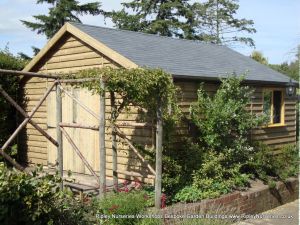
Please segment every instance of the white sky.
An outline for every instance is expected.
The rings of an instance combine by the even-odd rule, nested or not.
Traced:
[[[295,57],[296,46],[300,43],[300,0],[240,0],[240,8],[238,14],[239,17],[254,20],[255,26],[257,33],[251,36],[254,40],[256,44],[256,49],[262,52],[268,59],[270,63],[280,63],[293,60]],[[45,46],[46,40],[43,35],[38,35],[21,24],[20,20],[32,20],[32,15],[44,14],[47,13],[48,4],[35,4],[37,0],[0,0],[0,49],[2,49],[8,44],[10,51],[14,53],[23,52],[32,56],[31,46],[41,47]],[[114,26],[109,20],[105,21],[102,16],[81,16],[82,22],[88,24],[109,27]],[[118,0],[102,0],[102,5],[105,10],[114,9],[119,9],[122,1]],[[233,48],[245,55],[249,55],[254,48],[240,46]],[[80,3],[84,3],[94,1],[92,0],[81,0]]]

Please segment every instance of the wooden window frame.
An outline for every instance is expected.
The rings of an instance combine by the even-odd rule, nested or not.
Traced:
[[[285,121],[285,89],[283,88],[263,88],[262,97],[262,108],[264,105],[264,93],[267,91],[271,91],[272,95],[271,96],[271,116],[270,114],[271,120],[268,125],[264,126],[267,127],[277,127],[286,126]],[[273,103],[274,91],[280,91],[281,93],[281,108],[280,123],[273,123],[273,109],[274,105]],[[264,113],[264,108],[263,111]]]

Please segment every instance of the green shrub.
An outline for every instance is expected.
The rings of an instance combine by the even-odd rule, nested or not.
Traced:
[[[147,218],[139,219],[136,224],[139,225],[162,225],[163,223],[162,214],[160,210],[155,209],[151,208],[144,212],[144,214],[149,216],[149,218]]]
[[[0,114],[0,145],[3,145],[6,140],[15,128],[16,124],[16,112],[13,106],[11,106],[0,94],[0,109],[1,107]],[[18,70],[22,70],[27,62],[18,57],[15,56],[10,53],[8,48],[0,51],[0,68],[3,69]],[[19,77],[10,75],[0,75],[0,85],[2,85],[7,93],[15,99],[18,99]]]
[[[195,158],[198,162],[192,161],[192,169],[192,182],[177,193],[175,199],[179,201],[193,201],[208,198],[214,198],[238,188],[243,188],[249,186],[249,180],[252,176],[248,166],[249,161],[256,150],[252,145],[249,135],[252,128],[264,123],[265,118],[251,114],[246,107],[250,102],[250,98],[253,92],[249,87],[241,85],[243,78],[233,77],[221,80],[221,85],[214,96],[209,96],[201,86],[198,92],[198,100],[195,104],[191,106],[191,120],[195,125],[197,129],[196,131],[197,135],[186,149],[187,154],[191,148],[199,155]]]
[[[204,192],[200,189],[194,186],[186,186],[178,192],[176,194],[174,198],[175,201],[186,202],[195,202],[201,199],[208,198],[218,197],[219,195],[219,194],[214,192],[210,193]]]
[[[250,104],[253,91],[247,86],[242,86],[243,77],[238,77],[234,76],[226,79],[221,79],[221,84],[215,95],[212,97],[207,94],[201,86],[198,92],[198,99],[196,103],[191,106],[191,119],[197,127],[199,132],[199,140],[202,145],[217,152],[226,152],[226,157],[231,161],[227,163],[235,163],[246,160],[249,152],[253,149],[250,142],[249,136],[251,129],[256,127],[265,122],[265,118],[251,113],[247,109],[247,105]]]
[[[182,182],[187,181],[184,186],[180,186],[175,195],[174,201],[188,202],[217,197],[237,189],[243,189],[248,187],[251,178],[257,177],[272,185],[275,181],[280,180],[284,181],[289,177],[297,175],[299,162],[298,151],[294,146],[287,146],[281,149],[279,154],[274,154],[274,150],[263,144],[252,142],[250,132],[254,128],[264,124],[266,120],[265,115],[256,115],[247,110],[253,91],[248,87],[241,84],[243,78],[233,77],[221,80],[221,85],[214,96],[209,96],[201,86],[198,92],[198,100],[195,104],[191,106],[191,121],[195,124],[197,136],[188,140],[184,153],[191,153],[190,162],[184,163],[179,163],[181,169],[185,177],[192,177],[192,181],[180,178]],[[174,162],[181,162],[177,155],[170,158],[177,160]],[[192,168],[192,170],[184,170],[185,166]],[[180,159],[183,154],[178,154]],[[188,176],[189,172],[193,176]]]
[[[131,192],[108,193],[106,197],[101,200],[97,200],[95,205],[97,209],[97,214],[105,215],[110,217],[110,218],[98,221],[106,224],[117,225],[122,224],[127,225],[136,224],[138,220],[135,215],[139,214],[144,213],[145,209],[146,209],[148,196],[147,196],[146,192],[142,191],[133,191]],[[114,218],[114,215],[122,215],[126,218]]]
[[[32,176],[12,169],[8,169],[3,163],[0,163],[0,224],[8,225],[19,224],[37,225],[44,224],[66,224],[70,225],[77,224],[88,224],[88,223],[84,216],[84,207],[80,203],[73,199],[70,193],[62,192],[58,190],[58,183],[60,180],[57,176],[48,174],[41,175],[42,171],[40,169],[33,172]]]
[[[191,141],[191,138],[179,138],[175,136],[174,133],[175,128],[166,127],[165,123],[164,130],[164,140],[162,164],[162,190],[166,195],[168,204],[172,203],[174,199],[175,194],[180,190],[187,185],[192,183],[192,178],[191,174],[200,166],[201,160],[201,148],[196,144]],[[155,149],[146,151],[144,148],[143,151],[146,155],[145,159],[146,158],[151,164],[155,165]],[[173,137],[176,137],[176,141],[175,141]],[[172,138],[169,137],[174,135]]]
[[[162,225],[163,223],[162,219],[154,218],[146,218],[138,220],[137,224],[140,225]]]
[[[299,158],[297,145],[287,145],[276,151],[266,145],[262,143],[257,143],[255,147],[259,149],[254,156],[253,161],[249,162],[249,167],[254,171],[256,176],[267,183],[272,183],[272,180],[279,181],[277,180],[284,181],[289,177],[296,176],[299,172]]]

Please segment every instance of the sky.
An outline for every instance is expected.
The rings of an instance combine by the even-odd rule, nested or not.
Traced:
[[[254,39],[256,47],[255,50],[261,51],[267,58],[269,63],[276,64],[284,62],[289,62],[295,59],[296,49],[300,42],[300,0],[239,0],[240,7],[237,16],[240,18],[252,19],[257,32],[249,37]],[[10,51],[14,54],[22,52],[28,55],[32,56],[32,51],[31,46],[35,46],[41,48],[46,44],[47,40],[43,35],[38,35],[24,26],[19,20],[29,20],[33,21],[32,15],[45,14],[47,13],[49,5],[45,4],[36,4],[36,0],[0,0],[0,49],[4,49],[7,45]],[[100,26],[109,27],[113,27],[113,23],[107,19],[105,22],[103,16],[80,16],[83,23]],[[120,3],[125,1],[117,0],[100,0],[104,10],[121,9]],[[245,46],[240,45],[231,48],[247,56],[255,49]],[[95,0],[79,0],[80,3],[90,2]]]

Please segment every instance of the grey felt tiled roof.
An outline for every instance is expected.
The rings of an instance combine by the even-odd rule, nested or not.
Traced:
[[[246,73],[246,80],[253,81],[275,82],[284,83],[289,82],[289,78],[286,76],[273,70],[266,66],[260,64],[250,58],[239,53],[227,47],[213,44],[209,44],[196,41],[183,40],[136,32],[99,27],[75,23],[71,23],[79,29],[140,66],[146,66],[152,68],[161,68],[174,75],[192,78],[214,79],[220,77],[226,76],[234,72],[239,75]]]

